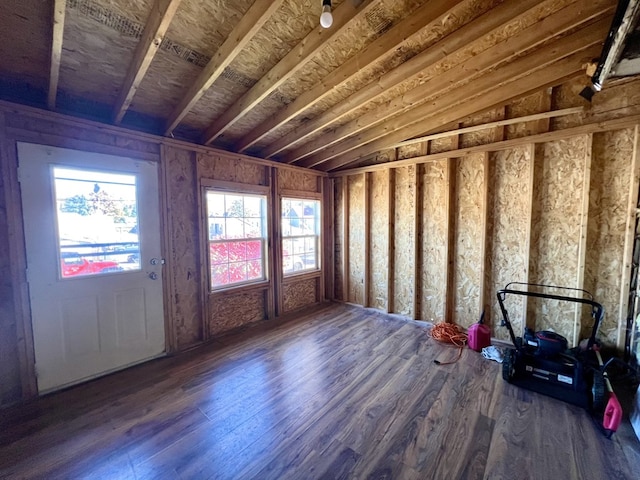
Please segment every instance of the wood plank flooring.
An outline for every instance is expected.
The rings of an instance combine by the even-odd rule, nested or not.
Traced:
[[[456,364],[437,366],[432,360],[454,360],[458,351],[433,342],[422,325],[377,312],[346,305],[332,305],[290,323],[264,324],[177,357],[157,360],[41,399],[28,405],[0,411],[0,478],[203,479],[640,479],[640,446],[627,422],[611,441],[603,437],[585,410],[504,383],[498,365],[467,349]]]

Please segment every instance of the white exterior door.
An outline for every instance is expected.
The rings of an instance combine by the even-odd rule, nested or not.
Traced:
[[[154,162],[38,145],[18,143],[19,175],[23,207],[29,288],[38,386],[40,394],[59,389],[161,355],[165,350],[158,184],[157,166]]]

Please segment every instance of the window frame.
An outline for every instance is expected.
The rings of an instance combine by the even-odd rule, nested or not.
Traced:
[[[316,275],[322,271],[323,243],[324,234],[323,227],[323,217],[324,207],[322,199],[322,194],[316,193],[297,191],[285,190],[279,194],[278,211],[278,215],[279,228],[278,237],[280,249],[278,253],[279,257],[278,261],[281,278],[285,280],[296,276],[314,274]],[[296,238],[308,238],[312,235],[293,235],[285,236],[282,226],[283,210],[283,202],[286,200],[303,201],[314,201],[318,203],[319,211],[315,219],[315,224],[317,230],[313,236],[315,243],[316,267],[312,268],[297,270],[285,271],[284,252],[284,245],[286,240]]]
[[[203,249],[206,260],[206,273],[208,294],[216,294],[233,290],[262,287],[270,283],[271,273],[271,238],[272,234],[271,215],[271,203],[270,188],[266,186],[241,184],[240,183],[201,179],[202,199]],[[262,262],[263,278],[255,279],[214,287],[213,282],[211,256],[211,244],[223,242],[210,240],[209,231],[209,215],[207,194],[210,192],[227,195],[252,196],[260,196],[264,198],[264,210],[262,220],[263,237],[234,239],[229,240],[233,242],[237,241],[258,240],[262,241]]]

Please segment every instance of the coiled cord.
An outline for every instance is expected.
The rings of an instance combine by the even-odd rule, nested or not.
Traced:
[[[449,346],[456,347],[459,349],[458,355],[455,360],[448,362],[441,362],[438,360],[434,360],[434,363],[438,365],[445,365],[454,363],[458,361],[462,354],[462,351],[467,342],[468,335],[462,331],[459,326],[453,323],[442,322],[435,324],[429,332],[430,336],[439,342]]]

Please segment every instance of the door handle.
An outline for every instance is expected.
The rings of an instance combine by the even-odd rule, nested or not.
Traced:
[[[150,274],[148,275],[151,280],[157,280],[158,278],[158,276],[156,272],[150,272],[152,273],[148,273]]]
[[[165,259],[152,258],[149,263],[152,265],[164,265],[165,263]]]

